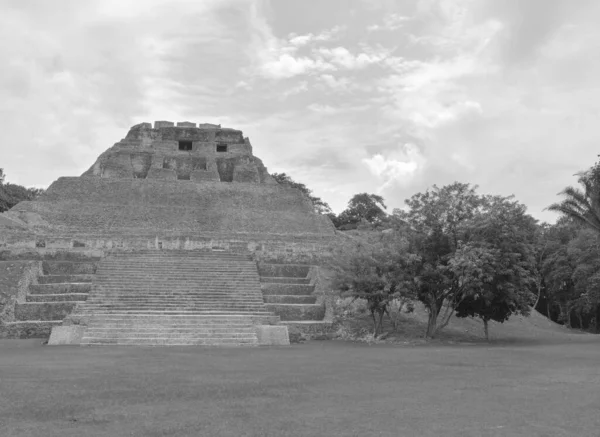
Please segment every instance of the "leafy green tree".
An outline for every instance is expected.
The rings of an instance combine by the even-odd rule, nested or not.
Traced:
[[[535,280],[532,272],[535,265],[535,240],[537,228],[535,219],[526,214],[525,206],[512,200],[512,197],[486,196],[483,212],[474,220],[471,244],[480,250],[477,259],[472,262],[478,264],[479,270],[472,280],[456,309],[458,317],[478,317],[483,321],[485,336],[489,341],[488,321],[494,320],[502,323],[514,314],[528,315],[534,298],[531,287]]]
[[[424,193],[418,193],[405,201],[408,207],[406,211],[394,210],[395,220],[403,224],[410,229],[410,251],[418,256],[412,267],[414,293],[425,306],[428,312],[427,337],[433,337],[447,325],[472,281],[477,280],[479,266],[464,264],[462,268],[458,268],[459,260],[455,259],[455,264],[450,263],[456,255],[465,259],[470,256],[470,260],[475,260],[477,253],[475,246],[464,246],[463,251],[457,254],[460,244],[468,244],[473,220],[483,204],[483,198],[476,193],[476,187],[457,182],[438,189],[435,185]]]
[[[305,184],[300,183],[293,180],[290,176],[285,173],[273,173],[272,176],[279,184],[286,185],[299,190],[310,199],[314,207],[315,211],[320,214],[327,215],[331,217],[331,215],[335,216],[332,211],[329,205],[320,198],[313,195],[312,190],[308,189]]]
[[[0,212],[5,212],[20,202],[34,199],[38,196],[43,193],[44,190],[36,188],[28,188],[15,184],[5,183],[5,174],[2,168],[0,170]]]
[[[373,320],[373,333],[375,337],[383,333],[383,320],[385,313],[392,319],[388,308],[393,300],[401,301],[400,309],[412,299],[411,288],[406,284],[413,279],[409,276],[409,270],[404,267],[415,257],[407,252],[407,245],[405,241],[391,238],[372,244],[359,243],[353,250],[342,250],[335,258],[334,288],[340,291],[342,297],[351,297],[355,299],[363,299],[367,301],[367,305]]]
[[[555,203],[545,209],[556,212],[571,219],[600,233],[600,163],[596,163],[593,167],[586,171],[578,174],[578,181],[582,189],[569,186],[560,193],[564,198],[561,202]]]
[[[375,194],[360,193],[353,196],[349,201],[346,209],[333,221],[337,228],[356,228],[359,223],[364,222],[371,224],[378,224],[385,220],[387,216],[384,210],[387,208],[383,197]]]

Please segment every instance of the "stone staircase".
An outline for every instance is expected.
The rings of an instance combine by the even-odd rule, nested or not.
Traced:
[[[65,318],[73,311],[78,302],[84,302],[88,298],[97,263],[92,261],[46,261],[42,262],[42,274],[37,279],[37,284],[31,284],[25,297],[25,302],[16,303],[14,312],[16,321],[8,324],[10,329],[16,332],[36,333],[32,336],[48,336],[53,326],[60,325]]]
[[[76,317],[87,318],[87,328],[81,341],[81,345],[206,345],[221,346],[228,345],[258,345],[254,324],[276,324],[279,319],[264,306],[256,264],[249,256],[217,251],[210,252],[175,250],[143,251],[114,253],[103,259],[99,264],[90,297],[76,312]]]
[[[259,267],[261,286],[266,308],[281,317],[281,323],[288,326],[291,339],[293,335],[310,338],[313,334],[317,335],[321,334],[331,327],[331,323],[323,320],[325,315],[325,305],[317,302],[317,297],[314,293],[315,289],[315,284],[309,273],[313,267],[308,265],[292,264],[276,264],[262,263]]]

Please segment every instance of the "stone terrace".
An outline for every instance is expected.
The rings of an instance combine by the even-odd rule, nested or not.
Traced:
[[[18,205],[18,211],[34,212],[42,216],[49,225],[58,231],[68,231],[76,234],[111,232],[129,232],[152,231],[158,233],[173,231],[201,234],[206,232],[227,233],[248,233],[333,235],[333,228],[328,218],[314,214],[309,201],[296,190],[276,185],[209,182],[198,184],[182,181],[115,180],[96,178],[59,178],[37,202],[23,202]]]

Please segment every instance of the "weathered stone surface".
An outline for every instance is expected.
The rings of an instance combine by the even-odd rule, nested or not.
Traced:
[[[78,325],[69,325],[65,326],[56,326],[52,327],[52,330],[48,341],[48,345],[79,345],[84,334],[86,327]]]
[[[3,322],[10,322],[15,321],[15,306],[17,302],[25,302],[25,296],[30,285],[34,282],[41,270],[41,263],[37,261],[0,261],[0,324]]]
[[[77,302],[55,302],[49,303],[15,303],[15,320],[20,321],[51,321],[62,320],[71,313]]]
[[[265,304],[267,310],[279,315],[282,321],[298,321],[307,320],[322,321],[325,315],[325,308],[323,305],[313,304],[270,304]]]
[[[0,324],[0,338],[11,338],[15,339],[36,338],[47,338],[50,334],[52,327],[57,326],[62,322],[60,321],[18,321],[14,322],[8,322],[4,324]]]
[[[183,127],[194,128],[196,127],[196,123],[185,121],[187,122],[177,122],[177,127]]]
[[[162,168],[151,168],[148,172],[147,179],[151,179],[172,180],[173,181],[177,180],[177,173],[175,170]]]
[[[310,267],[309,265],[283,264],[273,264],[261,263],[259,266],[259,273],[261,276],[276,277],[291,277],[304,278],[308,275]]]
[[[169,121],[155,121],[154,124],[154,128],[157,129],[169,127],[173,127],[174,125],[174,123]]]
[[[289,345],[290,343],[287,326],[283,325],[255,325],[255,330],[258,340],[258,345],[281,346]]]
[[[281,324],[287,326],[290,340],[293,343],[304,340],[319,339],[326,339],[334,332],[335,327],[332,322],[320,321],[282,321]]]

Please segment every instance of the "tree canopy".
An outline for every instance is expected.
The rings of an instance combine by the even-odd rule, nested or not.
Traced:
[[[20,202],[34,199],[41,194],[44,190],[36,188],[27,188],[20,185],[9,183],[5,183],[5,172],[0,167],[0,212],[5,212]]]

